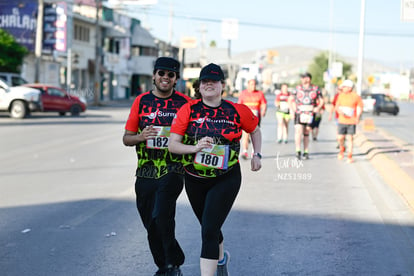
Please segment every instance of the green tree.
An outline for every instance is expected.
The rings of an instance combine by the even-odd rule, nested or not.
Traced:
[[[216,41],[214,40],[212,40],[209,45],[211,48],[216,48],[217,46]]]
[[[13,36],[8,33],[2,29],[0,29],[0,71],[7,72],[19,73],[22,65],[24,56],[28,53],[27,49],[16,42]]]
[[[312,75],[312,83],[319,86],[320,87],[324,87],[325,83],[323,79],[324,71],[325,73],[328,69],[329,57],[329,52],[326,51],[322,52],[314,58],[313,63],[310,64],[308,70]],[[349,77],[352,72],[352,65],[343,61],[339,59],[335,60],[338,62],[342,62],[343,66],[343,74],[342,78],[345,79]]]

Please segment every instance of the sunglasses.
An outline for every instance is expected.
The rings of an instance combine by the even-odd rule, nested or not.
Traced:
[[[168,75],[165,71],[161,71],[161,70],[157,72],[160,77],[162,77],[166,75],[166,73],[169,78],[173,78],[177,75],[173,72],[168,72]]]

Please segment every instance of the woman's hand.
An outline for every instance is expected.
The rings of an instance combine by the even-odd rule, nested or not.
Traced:
[[[195,153],[200,151],[205,148],[211,148],[214,141],[212,137],[203,137],[202,139],[198,140],[197,144],[194,147],[194,151]]]

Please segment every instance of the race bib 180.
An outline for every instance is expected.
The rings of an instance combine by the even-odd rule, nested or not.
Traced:
[[[168,148],[169,139],[170,133],[170,128],[172,127],[162,126],[154,126],[153,128],[157,130],[158,131],[157,136],[151,139],[148,139],[146,144],[147,148],[160,149]]]
[[[228,168],[229,150],[229,146],[227,145],[218,145],[212,144],[212,148],[204,149],[201,151],[196,153],[194,161],[195,164],[198,164],[206,167],[218,169],[222,169],[224,170]]]

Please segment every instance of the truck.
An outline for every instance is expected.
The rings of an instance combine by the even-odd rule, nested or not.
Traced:
[[[9,87],[4,81],[0,79],[0,111],[9,113],[11,118],[21,119],[29,116],[31,111],[42,111],[41,92],[37,89],[26,87],[21,86],[17,86]]]

